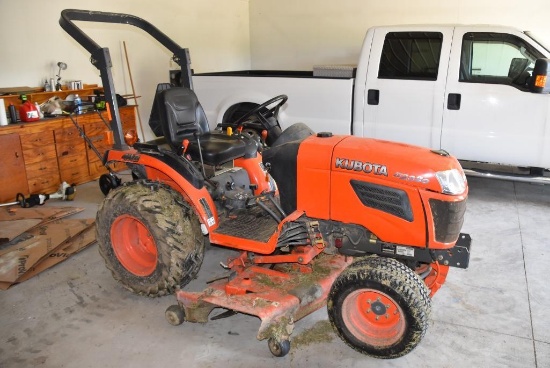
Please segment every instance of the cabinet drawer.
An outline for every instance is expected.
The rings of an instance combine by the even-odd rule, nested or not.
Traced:
[[[56,144],[58,144],[62,142],[67,142],[82,141],[82,139],[79,132],[77,128],[73,126],[74,127],[63,128],[54,130],[55,140]]]
[[[39,163],[45,161],[54,160],[55,162],[56,156],[56,152],[55,147],[52,143],[52,146],[48,146],[38,147],[31,149],[27,149],[23,151],[25,162],[26,165]]]
[[[39,177],[45,178],[52,177],[57,178],[59,177],[58,172],[58,167],[57,160],[46,160],[32,164],[26,165],[26,171],[28,179],[35,178],[41,178]]]
[[[84,182],[89,181],[88,166],[86,165],[79,165],[81,166],[67,167],[60,167],[61,180],[66,182],[70,184],[78,184]]]
[[[123,123],[123,125],[126,123],[130,123],[135,125],[135,108],[121,108],[123,109],[119,109],[120,118]]]
[[[103,132],[110,130],[110,129],[106,124],[101,121],[95,121],[93,122],[87,123],[84,127],[84,131],[85,133],[88,137],[93,136],[103,136]]]
[[[28,184],[30,193],[35,194],[49,194],[53,193],[57,191],[61,182],[59,178],[59,173],[55,171],[55,175],[39,177],[28,179]]]
[[[90,175],[92,178],[96,178],[103,174],[109,173],[108,172],[108,171],[102,164],[100,160],[96,160],[94,161],[90,161],[89,164],[89,169]]]
[[[44,132],[21,135],[21,141],[23,153],[26,165],[33,164],[51,159],[55,159],[56,153],[53,131],[46,131]]]
[[[61,158],[65,156],[80,155],[85,156],[85,145],[83,140],[79,138],[78,140],[74,140],[65,142],[56,143],[57,157]]]
[[[55,147],[53,131],[47,131],[43,132],[28,134],[24,134],[20,136],[23,151],[29,150],[30,151],[40,148],[44,149],[49,148],[55,150]]]
[[[70,155],[59,157],[59,169],[61,177],[61,180],[66,182],[70,184],[78,184],[89,180],[89,172],[87,160],[86,156],[82,154],[75,155]]]
[[[138,133],[137,131],[136,122],[135,108],[125,108],[120,110],[120,114],[122,125],[122,131],[124,135],[128,130],[132,129],[136,130],[139,137],[139,131]]]
[[[58,161],[59,163],[59,167],[61,170],[69,168],[84,166],[85,168],[87,165],[87,158],[85,155],[81,154],[78,154],[74,155],[70,155],[59,157]]]

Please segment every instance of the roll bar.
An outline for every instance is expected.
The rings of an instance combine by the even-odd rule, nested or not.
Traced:
[[[91,62],[100,72],[105,95],[106,102],[108,102],[111,115],[114,119],[110,122],[111,128],[114,134],[114,149],[126,149],[128,148],[124,141],[117,101],[111,69],[112,65],[109,49],[105,47],[101,47],[78,27],[73,21],[99,22],[104,23],[129,24],[141,29],[147,33],[173,53],[172,59],[181,67],[182,83],[184,87],[193,88],[192,83],[189,52],[187,48],[182,48],[164,33],[150,23],[143,19],[129,14],[71,9],[66,9],[61,12],[59,24],[65,31],[91,54]]]

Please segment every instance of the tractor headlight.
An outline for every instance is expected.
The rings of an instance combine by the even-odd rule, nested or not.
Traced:
[[[435,176],[439,182],[441,187],[444,194],[458,195],[464,192],[466,188],[466,179],[464,175],[460,171],[456,169],[451,169],[449,170],[436,172]]]

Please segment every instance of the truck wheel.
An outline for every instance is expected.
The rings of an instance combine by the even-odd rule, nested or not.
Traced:
[[[146,181],[137,181],[128,183],[111,191],[107,196],[98,211],[96,221],[96,231],[100,254],[104,259],[107,267],[112,273],[113,277],[129,290],[137,294],[154,297],[173,293],[178,287],[182,287],[195,277],[203,260],[205,248],[208,238],[202,235],[198,218],[179,193],[165,185]]]
[[[412,270],[396,260],[388,258],[373,257],[358,261],[347,268],[335,281],[328,296],[328,310],[329,318],[338,335],[352,348],[364,354],[378,358],[390,359],[399,357],[408,353],[418,345],[427,330],[431,308],[429,292],[424,283]]]

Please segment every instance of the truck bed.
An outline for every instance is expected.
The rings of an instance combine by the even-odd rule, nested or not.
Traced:
[[[195,74],[193,77],[194,89],[205,111],[211,128],[215,128],[218,124],[222,123],[224,113],[232,106],[243,103],[251,103],[260,104],[278,95],[284,94],[289,97],[288,102],[281,109],[279,119],[283,129],[294,123],[299,122],[315,127],[315,131],[329,131],[335,134],[352,134],[352,114],[354,77],[341,77],[319,76],[313,71],[246,70],[234,71]],[[316,111],[315,117],[312,117],[311,111]]]

